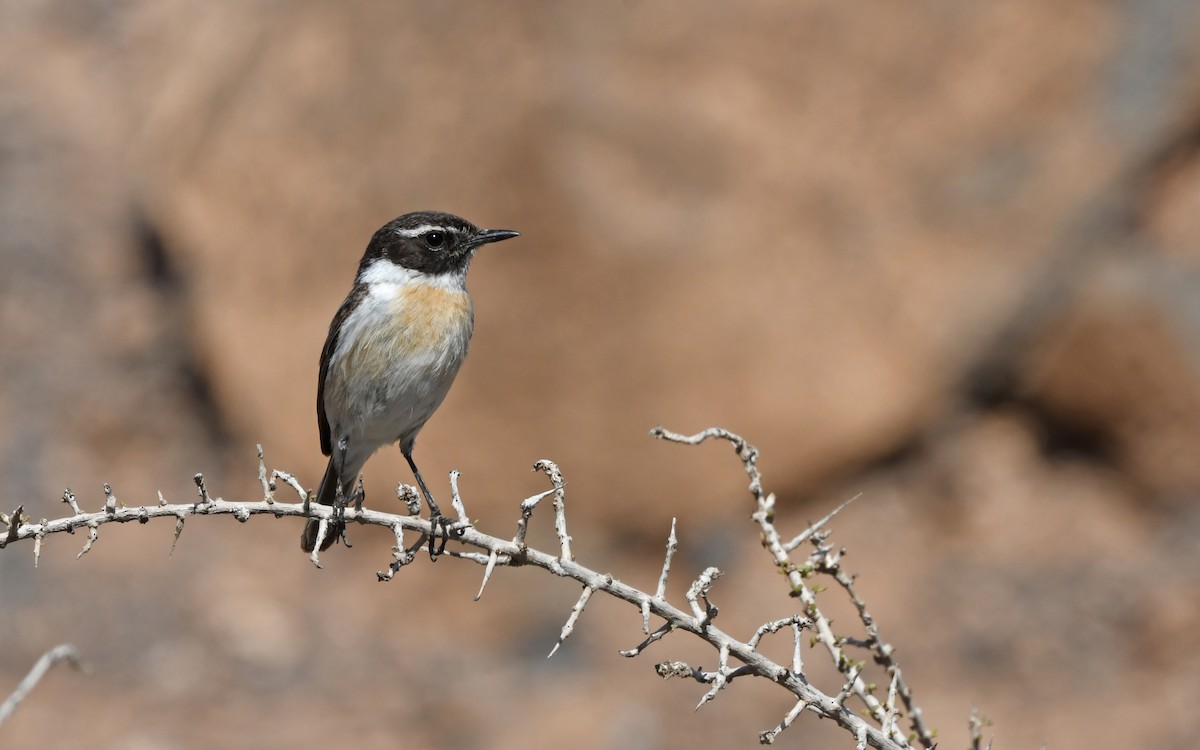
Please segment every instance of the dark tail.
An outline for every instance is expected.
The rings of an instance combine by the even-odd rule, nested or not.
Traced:
[[[338,479],[332,455],[316,496],[316,502],[323,505],[333,506],[335,502]],[[301,546],[304,551],[310,553],[315,549],[319,525],[318,518],[309,518],[301,538]],[[331,521],[320,549],[324,551],[334,544],[342,535],[344,524]]]

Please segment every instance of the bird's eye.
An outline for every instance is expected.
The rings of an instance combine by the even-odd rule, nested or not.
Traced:
[[[428,247],[435,249],[442,247],[445,243],[446,235],[443,231],[431,231],[424,234],[423,238]]]

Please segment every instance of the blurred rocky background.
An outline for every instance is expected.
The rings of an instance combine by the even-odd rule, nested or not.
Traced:
[[[674,596],[707,564],[729,571],[714,592],[726,630],[748,636],[760,622],[795,611],[758,544],[743,472],[727,447],[684,448],[652,442],[646,429],[727,426],[756,443],[787,534],[856,492],[864,495],[833,526],[943,748],[965,747],[969,707],[979,705],[1002,748],[1192,747],[1200,721],[1188,706],[1200,687],[1200,11],[1188,0],[1016,0],[1000,3],[687,2],[551,3],[9,0],[0,9],[0,508],[55,518],[65,486],[96,509],[107,481],[126,504],[191,498],[195,471],[228,499],[257,496],[255,446],[312,487],[322,471],[314,413],[317,355],[370,233],[400,212],[438,207],[523,237],[484,251],[471,269],[478,324],[472,353],[450,397],[417,444],[426,477],[460,468],[468,509],[486,531],[509,534],[519,500],[547,486],[528,466],[545,456],[562,465],[577,556],[640,587],[653,586],[671,517],[680,518]],[[782,692],[742,681],[696,714],[701,686],[657,679],[652,663],[675,657],[711,667],[714,657],[684,639],[666,640],[635,661],[615,654],[641,640],[636,611],[594,599],[572,640],[545,660],[578,590],[527,570],[501,570],[480,603],[471,602],[481,571],[455,561],[415,564],[385,586],[373,574],[391,559],[387,535],[351,527],[353,549],[336,548],[317,571],[298,550],[299,522],[192,522],[171,555],[171,527],[105,528],[91,554],[75,561],[82,539],[50,538],[35,570],[30,544],[0,552],[0,694],[6,694],[45,649],[65,640],[80,646],[91,673],[53,672],[3,729],[3,747],[669,748],[749,746],[791,706]],[[411,480],[396,449],[367,464],[368,505],[391,508],[395,482]],[[791,746],[848,748],[837,729],[806,717],[780,739]],[[553,544],[546,517],[534,541]]]

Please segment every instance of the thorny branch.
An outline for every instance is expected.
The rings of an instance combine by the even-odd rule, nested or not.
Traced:
[[[588,601],[598,592],[624,601],[639,609],[646,640],[621,654],[633,658],[669,634],[681,630],[708,642],[718,654],[715,672],[676,662],[662,662],[655,667],[661,677],[689,677],[709,686],[696,709],[715,699],[737,677],[752,675],[768,679],[794,695],[796,702],[776,727],[759,733],[760,743],[770,744],[805,711],[834,721],[855,738],[857,747],[910,748],[914,742],[931,749],[935,744],[888,645],[854,588],[854,576],[841,569],[842,550],[829,545],[826,525],[846,503],[785,543],[774,526],[775,495],[764,492],[757,464],[758,450],[735,434],[715,427],[687,437],[659,427],[650,433],[660,439],[694,446],[712,438],[730,442],[742,462],[756,506],[752,518],[760,529],[764,548],[787,579],[791,596],[800,599],[802,613],[763,624],[744,642],[715,626],[720,609],[711,600],[722,571],[710,566],[689,586],[686,596],[688,612],[666,601],[665,594],[672,559],[679,545],[673,520],[657,588],[652,595],[578,563],[573,556],[565,516],[565,482],[557,464],[543,459],[533,469],[545,473],[553,487],[521,502],[516,535],[511,540],[482,533],[472,526],[459,492],[456,471],[450,477],[455,513],[453,544],[445,554],[482,564],[484,573],[477,600],[497,567],[530,565],[579,582],[583,588],[550,655],[570,636]],[[110,487],[104,486],[105,504],[100,512],[85,513],[69,488],[62,498],[74,515],[34,523],[19,505],[11,515],[1,514],[0,550],[17,541],[33,539],[36,566],[46,536],[87,528],[87,538],[79,557],[94,547],[102,525],[167,517],[176,519],[172,551],[188,518],[226,514],[244,522],[257,515],[312,517],[319,519],[323,536],[335,509],[309,502],[309,494],[293,475],[277,470],[268,472],[260,445],[258,478],[264,492],[261,501],[228,501],[210,494],[202,474],[196,474],[197,501],[170,505],[159,493],[157,505],[130,507],[119,502]],[[346,507],[345,522],[386,527],[394,534],[393,561],[377,577],[387,582],[404,566],[414,561],[433,530],[410,501],[417,496],[410,486],[400,485],[397,495],[408,512],[401,514]],[[837,635],[817,602],[818,589],[807,581],[818,574],[832,577],[850,598],[865,629],[866,638]],[[529,520],[541,500],[554,496],[555,529],[559,539],[558,555],[530,548],[525,540]],[[805,676],[802,651],[805,630],[812,646],[819,643],[845,679],[831,691],[822,691]],[[884,702],[873,696],[874,687],[863,680],[867,661],[851,659],[846,647],[859,648],[887,672],[888,695]],[[793,647],[790,665],[779,665],[758,650],[761,639],[790,629]],[[281,482],[296,492],[297,503],[280,502],[275,496]],[[794,562],[790,555],[807,541],[814,549],[806,559]],[[912,734],[907,737],[898,725],[901,716],[910,720]],[[651,632],[650,616],[662,618],[663,624]],[[863,705],[857,710],[848,705],[853,698]],[[310,558],[320,568],[316,551]]]
[[[882,726],[892,726],[888,707],[872,695],[868,684],[861,679],[861,665],[850,658],[843,647],[850,639],[834,635],[830,621],[820,612],[814,591],[804,580],[815,572],[832,576],[848,593],[867,631],[868,638],[856,644],[866,649],[875,662],[885,668],[896,686],[912,722],[917,741],[927,749],[935,746],[934,734],[924,723],[921,710],[913,700],[911,691],[893,657],[893,647],[883,641],[865,604],[855,593],[852,577],[839,566],[843,550],[836,550],[827,543],[829,533],[825,528],[829,521],[856,498],[851,498],[787,543],[782,542],[774,524],[775,496],[764,491],[760,472],[757,467],[758,450],[739,436],[721,428],[712,428],[686,437],[657,426],[650,432],[653,437],[694,446],[712,438],[731,442],[750,480],[749,489],[758,507],[751,517],[761,528],[763,546],[772,557],[777,567],[787,576],[792,596],[800,599],[807,615],[811,618],[817,641],[823,645],[839,671],[850,679],[845,689],[856,696],[865,704],[871,715]],[[805,542],[810,542],[815,549],[804,565],[796,565],[789,554]]]

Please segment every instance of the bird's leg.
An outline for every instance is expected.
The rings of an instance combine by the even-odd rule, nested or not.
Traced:
[[[334,535],[339,536],[343,544],[348,548],[352,547],[348,540],[346,532],[345,515],[347,500],[341,479],[348,448],[348,439],[344,436],[338,443],[338,453],[339,463],[335,485],[335,496],[333,510],[333,517],[330,530]],[[356,508],[361,506],[361,500],[359,500]]]
[[[356,512],[361,512],[365,496],[365,488],[360,474],[357,480],[354,491],[349,498],[345,498],[340,482],[337,487],[336,497],[340,499],[335,507],[339,510],[337,519],[340,530],[340,537],[343,544],[348,548],[352,547],[347,538],[347,527],[345,521],[345,510],[349,502],[353,500],[353,506]]]
[[[408,463],[416,479],[426,501],[430,508],[432,516],[442,517],[440,509],[433,498],[410,453],[404,453],[404,456]]]
[[[333,507],[332,532],[340,537],[341,541],[348,548],[352,547],[348,540],[346,532],[345,516],[345,512],[347,505],[347,500],[340,481],[338,481],[335,488],[335,499]]]
[[[439,555],[443,553],[449,538],[450,531],[449,526],[449,519],[443,516],[437,504],[433,498],[411,455],[411,451],[401,450],[411,469],[430,509],[431,535],[429,541],[429,551],[431,560],[436,560]],[[440,536],[440,541],[435,550],[435,539]]]

